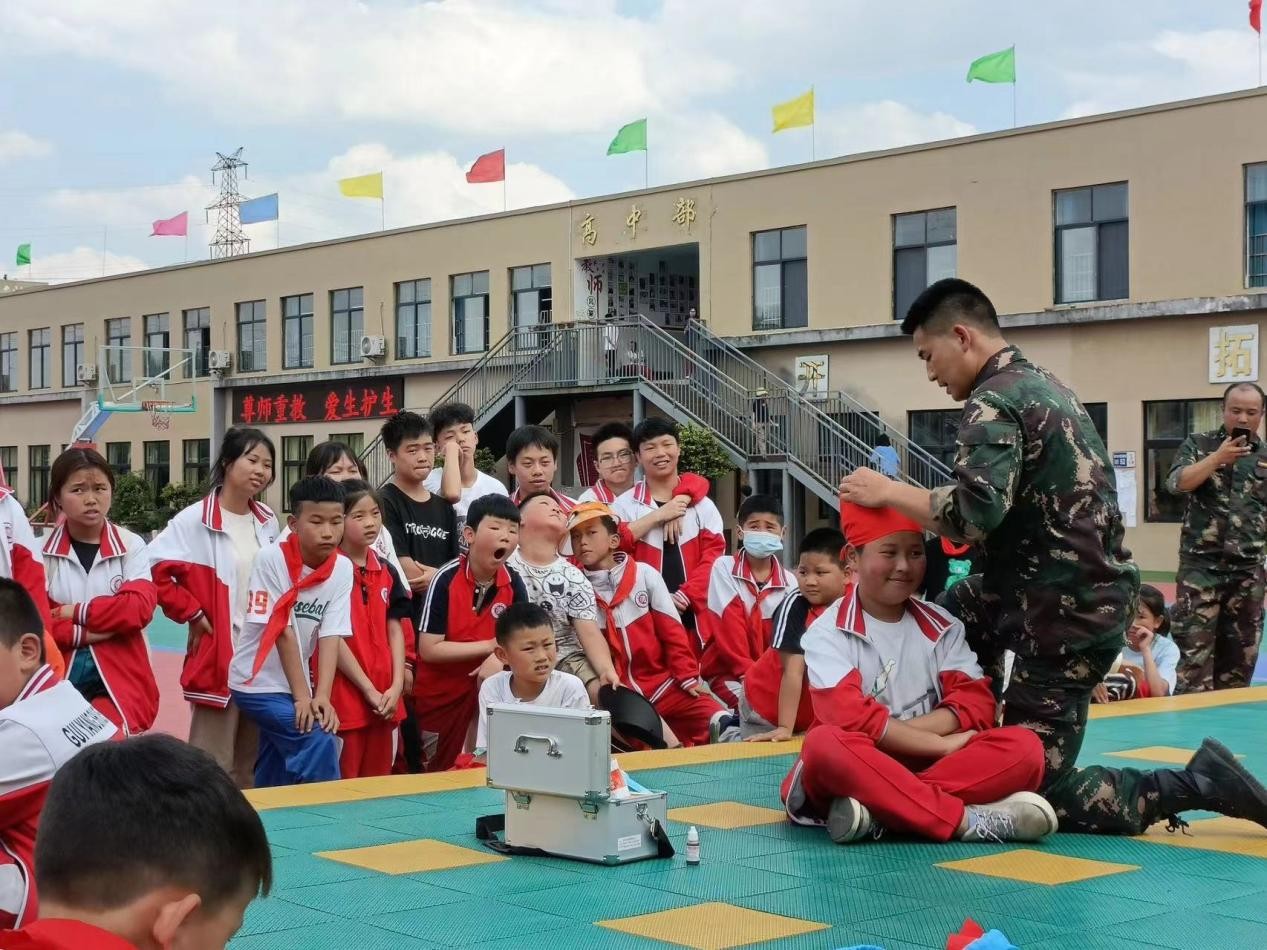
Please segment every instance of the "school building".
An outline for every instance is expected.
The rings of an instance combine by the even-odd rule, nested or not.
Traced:
[[[1078,391],[1113,453],[1131,548],[1145,570],[1174,569],[1182,502],[1163,491],[1164,473],[1185,434],[1219,425],[1219,395],[1230,381],[1259,379],[1260,330],[1267,297],[1267,91],[1253,90],[874,153],[48,287],[15,285],[0,295],[0,465],[28,507],[44,499],[51,459],[77,432],[93,439],[118,469],[142,472],[156,485],[205,478],[218,434],[235,422],[258,424],[277,442],[280,472],[266,499],[278,509],[313,443],[338,437],[363,450],[376,478],[387,472],[376,434],[382,418],[399,407],[426,409],[442,398],[460,398],[477,408],[483,443],[498,452],[515,423],[538,422],[554,428],[564,445],[561,483],[576,487],[587,479],[587,435],[606,419],[659,413],[714,429],[737,472],[717,485],[719,505],[732,511],[740,478],[784,495],[795,531],[827,517],[839,475],[866,459],[881,432],[899,448],[905,478],[935,484],[951,456],[958,410],[925,375],[898,326],[907,304],[927,283],[950,274],[969,279],[992,295],[1011,340]],[[191,411],[148,412],[156,399]],[[168,372],[166,385],[138,385]]]

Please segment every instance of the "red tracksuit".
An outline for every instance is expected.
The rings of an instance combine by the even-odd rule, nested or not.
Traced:
[[[429,586],[422,616],[420,634],[439,634],[452,643],[494,640],[496,620],[510,603],[528,602],[527,591],[517,573],[505,566],[500,567],[496,578],[477,603],[477,586],[469,567],[467,554],[463,554],[439,569]],[[452,768],[463,749],[468,731],[478,711],[478,682],[473,674],[484,660],[478,659],[457,663],[433,663],[419,658],[415,681],[415,713],[423,741],[424,771],[442,771]],[[430,744],[435,749],[428,755]]]
[[[153,673],[145,629],[153,617],[157,595],[151,579],[146,545],[139,536],[110,522],[103,529],[98,556],[87,573],[72,547],[70,534],[64,522],[58,525],[45,543],[44,550],[50,605],[54,608],[69,604],[75,607],[73,620],[54,620],[52,633],[65,659],[66,670],[71,670],[81,649],[90,653],[107,694],[91,700],[93,706],[130,736],[150,729],[157,715],[160,694]],[[89,633],[110,633],[110,638],[88,644]]]
[[[799,759],[783,783],[782,794],[790,819],[801,824],[820,824],[836,797],[852,797],[866,806],[881,826],[943,842],[954,835],[967,805],[992,803],[1016,792],[1038,790],[1044,770],[1043,746],[1035,733],[1020,727],[993,728],[996,704],[988,682],[964,640],[963,624],[941,609],[917,599],[908,600],[907,614],[912,632],[898,644],[880,642],[881,628],[870,638],[855,586],[850,586],[841,600],[813,623],[803,640],[815,714],[819,722],[806,737]],[[955,713],[960,730],[982,730],[963,748],[937,760],[900,760],[877,747],[891,719],[908,718],[943,707]]]
[[[789,590],[796,590],[796,580],[776,559],[771,561],[771,574],[765,586],[759,586],[754,578],[747,556],[742,553],[736,556],[722,556],[713,563],[707,595],[707,608],[698,614],[697,621],[701,638],[705,644],[701,658],[701,671],[715,695],[733,709],[738,707],[738,699],[734,691],[750,667],[765,653],[771,642],[773,616]]]
[[[808,627],[826,610],[826,606],[812,606],[797,590],[792,590],[783,600],[775,614],[770,647],[749,668],[743,679],[744,695],[747,703],[756,714],[773,726],[778,726],[779,698],[783,675],[781,654],[805,655],[800,641]],[[795,734],[809,730],[814,721],[813,707],[809,687],[809,681],[807,676],[802,683],[801,697],[793,730]]]
[[[52,625],[47,593],[46,581],[40,546],[32,531],[28,517],[11,489],[6,485],[0,485],[0,577],[8,577],[21,584],[34,601],[44,623],[44,637],[46,661],[60,677],[66,672],[64,662],[51,633]]]
[[[621,683],[646,697],[685,745],[707,744],[711,719],[724,708],[708,695],[694,696],[686,691],[700,683],[699,665],[691,650],[689,639],[662,579],[656,572],[624,554],[617,554],[614,569],[585,572],[594,587],[602,624]]]
[[[5,950],[86,950],[136,950],[135,945],[110,932],[78,920],[64,919],[42,919],[32,922],[19,931],[0,933],[0,946]]]
[[[347,645],[374,687],[381,692],[390,688],[394,677],[393,660],[388,635],[388,621],[394,619],[401,623],[406,642],[412,638],[412,603],[409,592],[392,566],[370,549],[364,567],[353,565],[354,577],[351,606],[352,635]],[[404,717],[404,703],[399,701],[392,719],[382,719],[371,711],[362,693],[341,673],[336,675],[330,698],[341,722],[338,737],[341,741],[340,774],[343,779],[387,775],[391,772],[396,726]]]

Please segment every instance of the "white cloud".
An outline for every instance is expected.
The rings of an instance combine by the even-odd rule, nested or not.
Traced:
[[[138,257],[106,251],[104,255],[100,247],[77,246],[70,250],[41,256],[37,244],[33,249],[33,261],[29,270],[25,265],[9,275],[16,279],[53,282],[81,280],[139,270],[150,265]]]
[[[51,144],[21,131],[13,130],[4,131],[0,129],[0,162],[12,161],[46,156],[52,152]]]
[[[816,130],[826,150],[820,149],[820,155],[839,155],[891,148],[975,134],[977,128],[945,112],[921,112],[897,101],[883,100],[823,112]]]
[[[765,145],[719,114],[668,114],[650,119],[648,133],[652,177],[655,182],[699,179],[762,169],[769,165],[769,155]]]

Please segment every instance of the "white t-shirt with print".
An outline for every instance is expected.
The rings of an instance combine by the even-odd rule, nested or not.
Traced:
[[[524,582],[531,602],[547,609],[550,614],[560,660],[582,650],[573,624],[574,620],[588,620],[597,623],[598,613],[593,587],[580,570],[561,556],[548,566],[539,566],[525,561],[520,550],[516,549],[508,559],[509,565],[514,568]]]
[[[229,688],[242,692],[291,694],[276,646],[272,649],[252,682],[247,684],[265,628],[277,602],[292,587],[281,544],[275,543],[262,549],[256,559],[249,585],[248,605],[242,633],[236,645],[229,671]],[[296,630],[301,660],[307,671],[318,639],[331,636],[348,637],[352,635],[350,610],[354,571],[350,560],[340,554],[336,560],[332,573],[326,580],[301,592],[290,614],[289,623]],[[301,578],[313,573],[305,564],[301,571]]]
[[[236,597],[231,606],[232,633],[235,644],[240,635],[247,606],[248,589],[254,561],[260,549],[256,528],[257,519],[251,510],[244,514],[235,514],[221,506],[222,526],[233,545],[237,575]]]
[[[591,709],[588,693],[582,681],[575,675],[558,670],[552,670],[540,695],[528,704],[558,708]],[[525,702],[514,695],[511,689],[512,674],[507,670],[487,678],[481,688],[479,696],[479,714],[475,750],[476,754],[482,754],[487,750],[488,708],[491,704]]]

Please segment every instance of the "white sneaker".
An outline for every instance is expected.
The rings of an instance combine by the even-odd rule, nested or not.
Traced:
[[[959,838],[966,842],[1036,842],[1058,830],[1058,822],[1052,806],[1041,796],[1030,792],[1018,792],[1000,801],[984,805],[967,806],[968,828]]]
[[[879,837],[880,827],[874,823],[866,806],[851,797],[841,797],[834,800],[828,814],[826,825],[831,840],[838,844],[852,843],[869,836]]]

